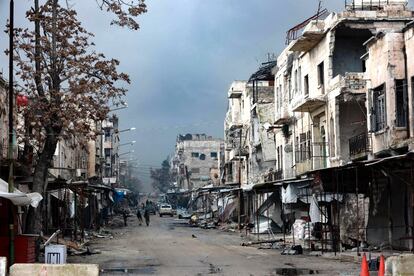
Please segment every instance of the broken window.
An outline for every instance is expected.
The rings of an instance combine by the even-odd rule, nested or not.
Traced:
[[[309,94],[309,77],[307,74],[304,78],[304,92],[305,96],[308,96]]]
[[[206,155],[204,154],[200,154],[199,160],[200,159],[201,160],[205,160],[206,159]]]
[[[199,153],[197,152],[192,152],[191,155],[192,157],[197,158],[199,157]]]
[[[395,80],[395,85],[396,117],[396,126],[399,127],[407,127],[408,104],[407,89],[407,84],[406,79],[401,79],[399,80]]]
[[[322,62],[318,65],[317,69],[318,77],[318,85],[321,87],[325,86],[324,85],[325,80],[324,77],[324,62]]]
[[[385,128],[386,124],[386,115],[385,88],[385,84],[383,84],[373,90],[373,96],[372,117],[373,121],[372,122],[373,130],[375,131],[379,131]]]

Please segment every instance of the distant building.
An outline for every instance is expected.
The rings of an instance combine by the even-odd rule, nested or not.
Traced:
[[[172,160],[172,175],[176,178],[177,186],[180,189],[193,190],[208,185],[220,185],[220,161],[223,155],[223,140],[211,137],[204,134],[188,134],[186,135],[178,135],[176,143],[175,154]]]
[[[119,167],[119,136],[118,123],[119,119],[115,114],[102,122],[103,137],[102,141],[103,159],[104,157],[103,168],[103,180],[104,184],[115,186],[119,181],[118,175]]]

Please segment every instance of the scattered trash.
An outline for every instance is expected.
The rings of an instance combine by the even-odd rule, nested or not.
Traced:
[[[293,246],[289,248],[284,249],[281,254],[284,255],[299,255],[303,254],[303,249],[301,245],[297,245]]]
[[[307,269],[289,268],[277,268],[275,272],[276,272],[276,275],[285,275],[289,276],[298,275],[306,275],[319,274],[320,272],[321,271]]]
[[[210,263],[209,274],[214,274],[219,273],[223,270],[222,269],[218,267],[213,265],[213,264]]]

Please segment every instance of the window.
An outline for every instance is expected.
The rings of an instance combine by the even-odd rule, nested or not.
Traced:
[[[105,142],[110,142],[111,140],[111,133],[110,129],[106,129],[104,130],[105,138]]]
[[[279,110],[281,110],[283,105],[283,98],[284,96],[283,87],[281,83],[279,86]]]
[[[200,168],[191,168],[191,173],[200,173]]]
[[[197,158],[199,157],[199,153],[197,152],[192,152],[191,155],[192,157]]]
[[[289,101],[290,102],[292,98],[292,82],[290,78],[290,75],[287,80],[287,83],[286,83],[288,91]]]
[[[395,85],[396,117],[396,126],[399,127],[407,127],[408,105],[407,88],[407,84],[406,79],[401,79],[399,80],[395,80]]]
[[[283,148],[282,146],[278,146],[277,149],[277,160],[278,158],[277,166],[277,170],[279,171],[283,170]]]
[[[210,155],[211,158],[217,158],[218,156],[217,152],[211,152]]]
[[[206,159],[206,155],[204,154],[200,154],[199,159],[201,160],[205,160]]]
[[[298,70],[296,69],[294,73],[294,90],[295,88],[294,93],[295,94],[299,91],[298,86],[299,81],[298,80]]]
[[[302,84],[301,82],[302,78],[301,67],[298,68],[297,85],[298,85],[297,88],[297,92],[300,94],[302,91]]]
[[[375,131],[379,131],[385,128],[386,124],[386,112],[385,91],[385,85],[382,85],[373,90],[373,102],[372,113],[373,113],[372,117],[373,121],[372,123],[374,130]]]
[[[299,137],[296,137],[296,162],[300,163],[311,159],[312,155],[311,146],[311,133],[309,130],[308,132],[299,134]]]
[[[309,77],[307,74],[304,78],[304,90],[305,96],[308,96],[309,94]]]
[[[321,62],[318,66],[317,70],[318,76],[318,85],[321,87],[325,86],[324,85],[324,62]]]

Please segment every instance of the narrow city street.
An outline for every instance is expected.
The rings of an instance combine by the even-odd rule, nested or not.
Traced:
[[[90,244],[92,249],[101,251],[101,254],[86,256],[69,257],[69,262],[74,263],[98,263],[103,275],[205,275],[209,274],[226,275],[307,275],[311,274],[326,275],[358,275],[358,265],[330,260],[320,257],[311,257],[303,255],[293,256],[282,256],[279,250],[261,250],[256,248],[240,246],[241,238],[239,233],[229,233],[214,229],[207,230],[188,226],[185,220],[179,220],[175,218],[152,216],[151,227],[139,226],[135,217],[130,217],[128,227],[113,229],[114,239],[99,239]]]

